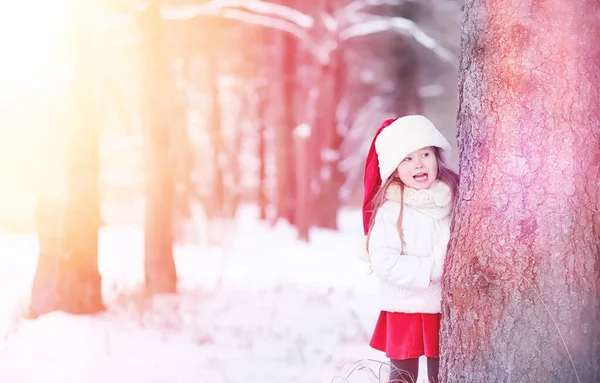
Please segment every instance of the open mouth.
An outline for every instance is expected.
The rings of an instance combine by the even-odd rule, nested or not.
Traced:
[[[426,173],[419,173],[413,176],[413,178],[418,182],[424,182],[428,181],[428,174]]]

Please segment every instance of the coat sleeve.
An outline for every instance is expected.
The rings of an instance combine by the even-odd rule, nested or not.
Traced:
[[[431,280],[436,282],[441,280],[444,269],[444,264],[447,251],[448,244],[450,237],[449,225],[445,224],[439,226],[437,231],[438,235],[438,242],[434,247],[432,251],[431,257],[433,261],[433,267],[431,273]]]
[[[392,201],[386,201],[379,209],[375,217],[375,222],[370,235],[368,248],[373,272],[381,280],[394,286],[416,289],[424,289],[429,286],[431,273],[434,265],[431,257],[423,257],[407,254],[401,254],[401,247],[399,234],[397,228],[397,220],[400,209],[400,203]]]

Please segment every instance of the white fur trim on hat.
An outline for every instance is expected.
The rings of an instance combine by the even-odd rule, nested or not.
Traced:
[[[375,147],[378,158],[380,176],[383,183],[391,176],[401,162],[408,154],[425,147],[434,146],[440,149],[441,160],[447,164],[451,153],[451,146],[448,141],[437,129],[432,122],[425,117],[420,115],[410,115],[399,118],[380,132],[375,142]]]

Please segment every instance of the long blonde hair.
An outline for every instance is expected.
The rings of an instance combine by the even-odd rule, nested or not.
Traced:
[[[393,173],[380,188],[374,197],[370,204],[372,207],[372,213],[367,236],[367,252],[371,232],[374,225],[376,215],[378,210],[385,201],[388,188],[393,185],[400,189],[400,211],[397,220],[397,228],[400,240],[401,248],[401,253],[402,251],[404,237],[402,228],[404,204],[403,203],[404,185],[401,181],[396,170]],[[457,194],[459,179],[458,174],[448,167],[440,158],[440,149],[437,147],[433,147],[438,167],[437,179],[447,184],[451,188],[452,205]]]

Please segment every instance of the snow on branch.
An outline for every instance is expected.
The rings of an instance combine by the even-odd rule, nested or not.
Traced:
[[[322,22],[326,29],[330,32],[336,31],[339,29],[339,25],[338,20],[329,13],[325,12],[320,14],[320,18]]]
[[[166,20],[190,20],[200,16],[217,16],[241,21],[250,24],[273,28],[287,32],[302,40],[309,40],[309,30],[314,24],[314,19],[309,15],[289,7],[259,0],[213,0],[207,3],[201,4],[175,5],[163,5],[161,9],[162,17]],[[135,14],[118,14],[103,18],[97,22],[97,27],[117,27],[135,23]],[[144,11],[140,7],[137,12]]]
[[[286,21],[264,15],[247,13],[247,12],[240,10],[230,9],[222,12],[221,15],[226,18],[231,19],[235,19],[246,23],[273,28],[290,33],[301,40],[305,40],[309,38],[309,36],[306,30]]]
[[[413,38],[421,45],[434,52],[438,57],[456,67],[458,61],[457,57],[421,29],[411,20],[401,17],[378,16],[358,11],[370,5],[389,4],[396,4],[405,0],[365,0],[353,2],[332,15],[326,12],[318,14],[317,19],[294,8],[261,0],[212,0],[203,4],[173,5],[163,5],[161,11],[163,18],[167,20],[190,20],[203,15],[216,16],[237,20],[247,23],[280,30],[290,33],[305,43],[312,55],[324,64],[329,62],[332,51],[338,48],[338,38],[344,40],[389,31],[399,32]],[[132,13],[127,15],[115,15],[108,18],[104,18],[100,24],[105,27],[124,25],[135,22],[135,17]],[[312,36],[311,29],[317,23],[322,23],[329,36]]]
[[[391,31],[395,31],[414,38],[419,44],[432,51],[440,58],[456,67],[457,66],[458,58],[421,29],[411,20],[401,17],[385,17],[381,16],[350,26],[341,31],[340,36],[341,40],[346,40],[357,37],[370,35],[383,32]]]
[[[203,4],[175,5],[163,6],[162,11],[163,17],[167,19],[176,19],[180,20],[191,19],[203,15],[220,15],[225,10],[234,8],[240,10],[244,10],[256,13],[267,17],[271,16],[272,20],[277,19],[286,21],[292,23],[301,28],[311,28],[314,24],[314,19],[309,15],[290,7],[259,0],[213,0]]]
[[[346,20],[350,19],[362,12],[368,7],[385,5],[389,5],[396,6],[402,4],[406,2],[406,0],[356,0],[349,3],[345,6],[335,12],[336,18],[340,17]]]

